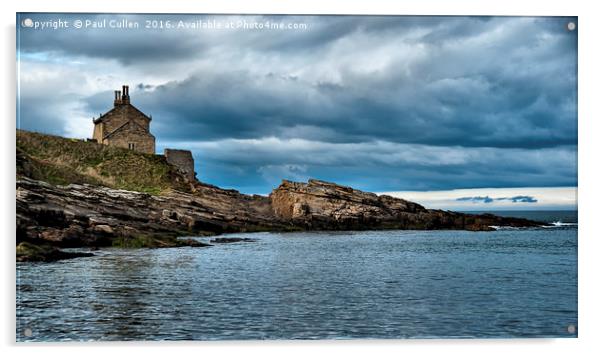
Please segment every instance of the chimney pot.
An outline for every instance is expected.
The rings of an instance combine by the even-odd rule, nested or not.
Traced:
[[[115,95],[114,104],[115,106],[122,103],[122,100],[121,91],[117,90],[115,90]]]
[[[129,88],[127,85],[123,85],[122,87],[123,93],[122,91],[121,102],[124,104],[129,104],[130,100],[129,93]]]

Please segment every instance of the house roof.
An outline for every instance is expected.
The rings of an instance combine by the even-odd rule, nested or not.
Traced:
[[[126,104],[120,104],[114,107],[110,110],[103,114],[98,118],[94,119],[93,122],[95,124],[103,122],[104,119],[111,113],[115,111],[124,111],[122,110],[132,109],[136,111],[142,115],[142,116],[150,121],[153,119],[141,111],[133,105],[129,103]]]
[[[103,140],[109,138],[115,134],[119,133],[121,131],[125,130],[126,127],[130,124],[132,124],[138,127],[147,133],[151,136],[153,135],[143,127],[139,125],[139,124],[132,120],[129,120],[124,123],[111,132],[110,132],[103,137]]]

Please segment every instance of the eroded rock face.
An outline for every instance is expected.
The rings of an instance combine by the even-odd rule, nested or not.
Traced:
[[[176,191],[160,196],[96,186],[73,184],[65,186],[56,186],[28,178],[20,177],[17,182],[17,241],[25,241],[49,244],[64,247],[93,246],[110,246],[115,239],[121,237],[148,235],[196,235],[265,230],[286,230],[290,225],[277,219],[272,212],[269,199],[265,197],[244,195],[232,190],[225,190],[209,185],[199,183],[195,185],[195,190],[193,194]]]
[[[386,221],[399,221],[401,213],[415,213],[426,210],[421,205],[400,199],[396,199],[388,196],[382,196],[327,182],[312,179],[307,183],[290,182],[286,180],[270,194],[270,198],[273,210],[277,216],[309,229],[365,229],[381,227],[386,227]]]
[[[284,180],[281,185],[270,194],[271,205],[276,216],[304,229],[315,230],[376,229],[443,229],[492,230],[491,225],[524,227],[541,225],[540,223],[516,218],[504,218],[491,215],[474,215],[436,210],[429,210],[418,204],[405,200],[384,195],[380,196],[331,183],[317,180],[310,180],[306,183],[301,183]]]
[[[307,184],[285,181],[268,197],[243,195],[234,190],[227,190],[197,182],[192,185],[192,193],[175,191],[159,196],[98,186],[74,184],[63,186],[57,186],[20,176],[17,182],[16,208],[17,212],[17,241],[66,247],[97,246],[110,246],[115,241],[130,237],[134,240],[142,236],[208,235],[235,232],[307,230],[417,229],[461,229],[477,231],[490,230],[492,225],[501,226],[528,227],[542,224],[520,218],[504,218],[491,215],[473,215],[437,210],[429,210],[416,203],[388,196],[381,196],[326,182],[311,179]]]

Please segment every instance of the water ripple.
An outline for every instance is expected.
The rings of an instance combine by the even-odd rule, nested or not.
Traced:
[[[230,244],[212,248],[147,249],[139,250],[102,249],[94,258],[81,258],[52,263],[18,263],[17,268],[17,336],[19,341],[288,339],[411,338],[458,337],[574,337],[566,328],[577,324],[576,229],[558,229],[482,232],[446,231],[429,232],[411,231],[266,234],[252,234],[257,243]],[[31,336],[24,335],[26,329],[33,331]]]

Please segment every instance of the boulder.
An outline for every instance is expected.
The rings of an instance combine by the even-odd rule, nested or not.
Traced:
[[[212,243],[216,243],[221,244],[229,243],[248,242],[254,242],[257,240],[255,239],[249,238],[233,237],[230,237],[226,238],[215,238],[209,241]]]
[[[81,257],[90,257],[95,255],[93,253],[79,252],[64,252],[55,247],[48,245],[36,245],[26,242],[21,242],[16,247],[16,262],[23,262],[27,261],[30,262],[34,261],[43,262],[48,262]]]
[[[107,235],[113,235],[114,233],[113,229],[111,226],[104,224],[100,224],[102,225],[97,225],[93,227],[93,231],[99,233]]]

